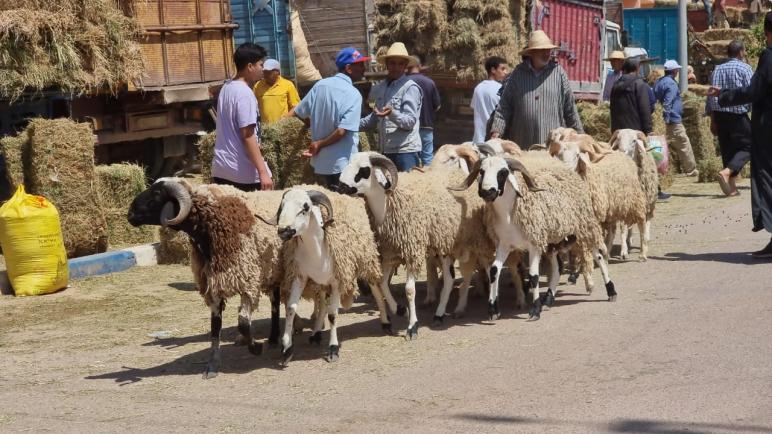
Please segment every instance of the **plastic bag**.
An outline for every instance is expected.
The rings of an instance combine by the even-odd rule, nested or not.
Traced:
[[[0,241],[6,261],[8,277],[17,296],[41,295],[57,291],[66,287],[69,279],[67,259],[60,225],[59,214],[54,205],[43,197],[26,194],[23,186],[19,186],[14,194],[0,209]]]
[[[667,174],[669,166],[669,149],[666,138],[665,136],[649,136],[648,139],[650,152],[651,152],[657,166],[658,173],[663,176]]]

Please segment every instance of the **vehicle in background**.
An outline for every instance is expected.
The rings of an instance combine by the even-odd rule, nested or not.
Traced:
[[[605,59],[614,51],[623,51],[626,57],[637,57],[640,59],[650,59],[654,61],[641,63],[641,74],[644,79],[648,76],[651,70],[654,66],[653,63],[658,61],[658,59],[651,59],[647,50],[645,48],[624,46],[623,41],[621,28],[618,24],[610,21],[605,21],[605,27],[604,50],[605,55],[602,57]],[[610,73],[612,69],[609,61],[603,60],[604,79],[602,84],[605,85],[605,77]]]

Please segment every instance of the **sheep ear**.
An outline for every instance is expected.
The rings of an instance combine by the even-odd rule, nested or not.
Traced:
[[[618,143],[617,138],[619,134],[619,130],[614,131],[614,132],[609,140],[609,144],[611,145],[611,149],[615,149],[614,150],[618,149]]]
[[[591,164],[590,159],[587,154],[582,152],[578,154],[578,159],[576,168],[576,172],[583,178],[586,178],[588,166]]]
[[[522,198],[523,196],[518,183],[513,173],[510,173],[507,178],[507,182],[509,182],[515,192],[517,196],[517,197]]]

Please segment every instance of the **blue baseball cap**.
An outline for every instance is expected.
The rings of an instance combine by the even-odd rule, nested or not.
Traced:
[[[336,66],[340,69],[344,68],[346,65],[370,61],[371,57],[364,56],[356,49],[352,47],[347,47],[340,50],[336,56]]]

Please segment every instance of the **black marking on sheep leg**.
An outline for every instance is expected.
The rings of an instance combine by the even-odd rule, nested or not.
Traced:
[[[249,352],[255,355],[262,355],[262,346],[255,343],[252,336],[251,329],[250,318],[245,316],[238,316],[238,329],[242,337],[244,342],[247,344]]]
[[[413,326],[408,328],[406,332],[406,340],[410,340],[411,341],[418,338],[418,322],[416,322]]]
[[[608,301],[613,302],[615,302],[617,298],[617,292],[615,291],[615,287],[613,281],[610,281],[605,285],[606,287],[608,298],[609,296]]]
[[[578,278],[580,274],[578,271],[573,271],[569,273],[568,279],[568,283],[573,284],[571,285],[576,285]]]
[[[492,302],[489,301],[488,310],[489,320],[493,321],[499,319],[501,315],[500,312],[499,308],[498,297]]]
[[[320,346],[322,341],[322,331],[318,331],[314,333],[309,337],[309,342],[310,344],[314,344],[318,346]]]
[[[339,360],[339,350],[340,346],[338,345],[330,345],[329,347],[328,354],[326,358],[326,362],[333,363]]]
[[[435,326],[440,326],[442,325],[444,321],[444,317],[442,316],[435,315],[433,318],[433,322],[432,325]]]
[[[220,338],[222,326],[222,311],[224,307],[224,301],[218,305],[218,312],[212,312],[210,317],[211,337],[211,356],[203,376],[204,379],[210,379],[216,377],[219,371],[220,357]]]
[[[540,319],[540,315],[542,311],[542,305],[540,295],[536,294],[537,295],[529,312],[529,320],[536,320]],[[538,288],[539,276],[537,275],[529,275],[529,287],[532,292],[537,292]]]
[[[559,254],[557,257],[558,269],[560,274],[564,274],[565,270],[565,264],[561,256]]]
[[[551,289],[548,289],[545,299],[544,305],[551,308],[555,301],[555,298],[553,293]]]
[[[456,276],[455,273],[455,269],[452,263],[449,270],[450,271],[450,275],[451,279],[455,280]]]
[[[494,265],[490,267],[490,273],[489,280],[490,278],[490,283],[493,284],[496,282],[498,274],[498,267]]]
[[[397,308],[396,312],[398,316],[403,317],[405,316],[407,312],[407,308],[403,305],[397,304]]]
[[[382,329],[386,334],[390,335],[394,335],[390,316],[388,314],[387,316],[387,322],[381,324],[382,328]]]
[[[280,290],[279,286],[275,286],[272,291],[271,306],[271,328],[268,342],[270,347],[275,347],[279,344],[280,330]]]
[[[281,364],[284,368],[288,366],[290,361],[291,361],[294,354],[294,346],[289,346],[291,347],[285,348],[282,352],[282,360]]]

